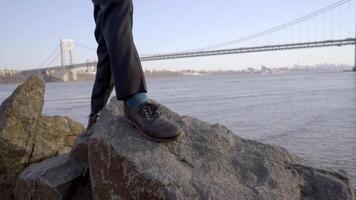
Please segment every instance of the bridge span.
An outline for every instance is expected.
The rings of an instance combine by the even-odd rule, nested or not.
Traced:
[[[312,42],[296,43],[285,44],[275,45],[268,45],[252,47],[247,47],[227,49],[217,50],[196,51],[190,52],[171,53],[165,54],[161,54],[139,57],[142,62],[173,59],[190,58],[196,57],[213,56],[225,55],[234,54],[240,54],[260,52],[279,51],[298,49],[316,48],[329,47],[338,47],[350,45],[355,45],[355,64],[356,62],[356,38],[345,38],[347,39],[335,40],[329,40]],[[38,69],[28,70],[22,71],[25,73],[45,72],[49,70],[63,70],[63,66],[57,66],[53,67],[43,68]],[[96,65],[96,62],[83,63],[68,65],[65,66],[66,70]],[[356,68],[353,69],[356,71]]]
[[[143,57],[142,56],[141,61],[149,61],[162,60],[171,59],[186,58],[193,57],[212,56],[232,54],[254,53],[256,52],[277,51],[297,49],[313,48],[324,47],[330,47],[334,46],[339,47],[349,45],[355,45],[356,38],[348,38],[341,40],[331,40],[312,42],[300,43],[296,43],[276,45],[269,45],[253,47],[248,47],[228,49],[218,50],[205,51],[187,52],[180,53],[162,54]]]

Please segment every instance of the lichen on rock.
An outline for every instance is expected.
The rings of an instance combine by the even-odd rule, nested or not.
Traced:
[[[45,83],[43,79],[39,76],[30,76],[23,84],[19,85],[11,95],[0,105],[0,191],[2,192],[1,199],[12,199],[14,186],[17,174],[21,173],[26,167],[32,163],[44,160],[57,155],[69,152],[77,136],[84,131],[83,125],[66,117],[50,116],[43,116],[42,111],[44,103]]]

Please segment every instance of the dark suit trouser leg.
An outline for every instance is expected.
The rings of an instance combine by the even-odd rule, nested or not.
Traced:
[[[114,86],[118,100],[124,100],[131,96],[141,92],[147,92],[145,80],[142,68],[136,48],[134,44],[132,32],[132,17],[133,11],[132,0],[118,0],[114,3],[95,4],[94,15],[96,23],[95,36],[98,43],[98,47],[97,51],[98,57],[97,72],[92,94],[91,103],[91,113],[93,114],[99,112],[106,104]]]

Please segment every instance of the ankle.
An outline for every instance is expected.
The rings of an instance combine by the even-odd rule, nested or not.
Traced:
[[[138,108],[139,106],[148,101],[149,101],[149,99],[146,94],[147,93],[141,92],[143,93],[138,93],[125,100],[125,102],[126,106],[132,109]]]

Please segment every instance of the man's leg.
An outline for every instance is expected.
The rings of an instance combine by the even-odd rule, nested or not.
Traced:
[[[109,54],[111,69],[113,76],[117,98],[119,100],[125,100],[139,93],[145,93],[147,92],[144,74],[142,68],[140,61],[134,42],[132,32],[132,19],[133,9],[132,0],[118,0],[112,3],[103,4],[103,32]]]
[[[94,5],[94,16],[96,24],[95,35],[96,40],[98,44],[97,52],[98,58],[97,69],[96,76],[91,98],[91,112],[89,118],[88,127],[95,123],[99,116],[97,116],[106,104],[109,98],[114,86],[110,65],[110,61],[109,54],[107,50],[104,38],[102,32],[102,15],[103,13],[99,5]]]
[[[148,100],[145,93],[147,92],[145,80],[139,57],[133,40],[132,29],[132,21],[133,9],[132,0],[113,0],[99,5],[102,10],[102,31],[109,56],[111,70],[113,77],[118,100],[125,100],[125,104],[124,108],[125,116],[137,125],[141,129],[144,136],[156,141],[171,141],[176,139],[182,134],[182,129],[175,123],[162,116],[156,104]]]

